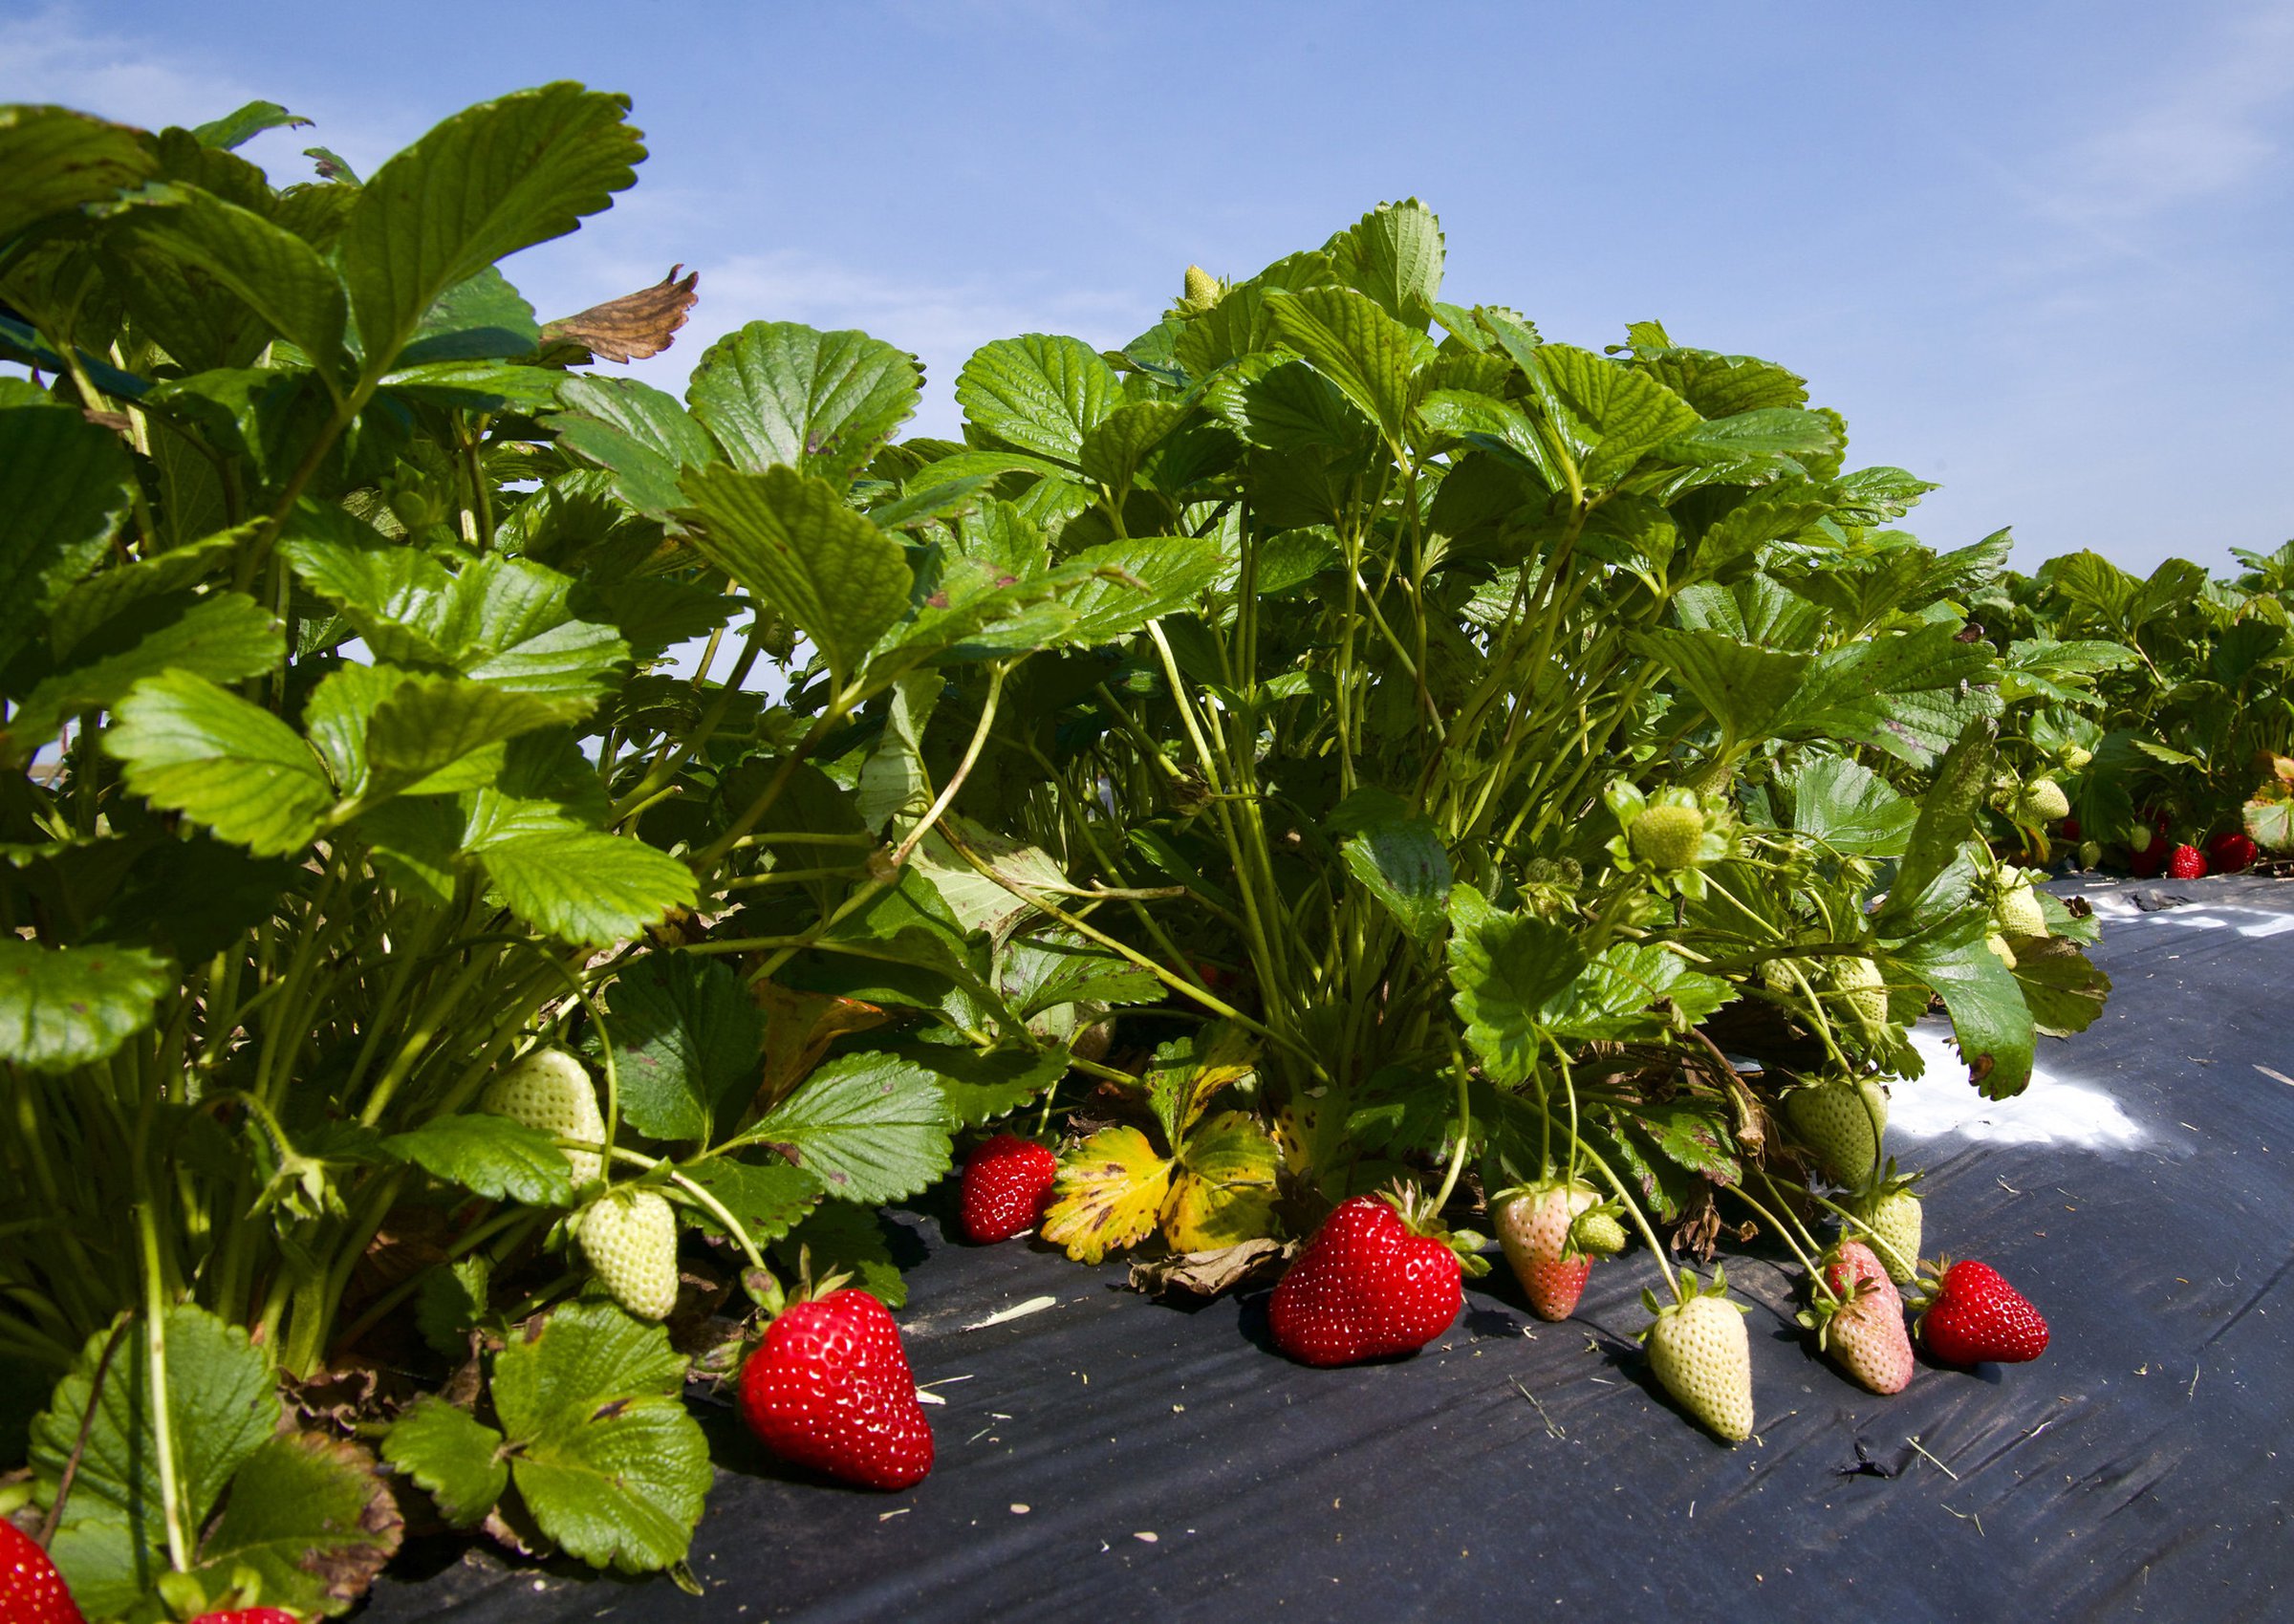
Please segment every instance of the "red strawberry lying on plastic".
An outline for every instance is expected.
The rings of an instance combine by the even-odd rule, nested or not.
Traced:
[[[2209,872],[2205,856],[2194,846],[2187,844],[2177,844],[2170,851],[2164,870],[2167,877],[2179,880],[2202,877]]]
[[[1333,1210],[1275,1288],[1270,1306],[1271,1332],[1282,1351],[1309,1365],[1333,1366],[1415,1351],[1448,1330],[1462,1308],[1461,1269],[1458,1253],[1427,1202],[1414,1193],[1353,1197]]]
[[[1919,1338],[1932,1356],[1944,1363],[1970,1366],[1985,1362],[2013,1363],[2036,1359],[2048,1346],[2048,1327],[2036,1309],[1992,1267],[1971,1259],[1945,1265],[1939,1278],[1934,1278],[1917,1323]]]
[[[72,1598],[62,1579],[42,1547],[6,1519],[0,1517],[0,1619],[9,1624],[84,1624],[83,1614]]]
[[[880,1301],[861,1289],[843,1288],[788,1307],[772,1321],[739,1375],[739,1405],[750,1433],[776,1454],[846,1481],[879,1489],[903,1489],[924,1479],[934,1463],[934,1440],[896,1324]]]
[[[2227,831],[2215,835],[2207,842],[2206,856],[2211,873],[2236,874],[2244,872],[2251,867],[2259,855],[2259,848],[2254,840],[2240,831]]]
[[[985,1140],[971,1153],[962,1177],[959,1201],[960,1216],[964,1232],[976,1243],[992,1243],[1010,1239],[1037,1225],[1051,1194],[1058,1172],[1057,1158],[1047,1147],[1010,1134],[1002,1134]]]

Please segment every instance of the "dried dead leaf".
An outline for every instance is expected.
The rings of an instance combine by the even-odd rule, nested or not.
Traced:
[[[543,328],[544,340],[580,344],[597,357],[621,363],[650,357],[669,348],[697,300],[698,271],[680,278],[681,266],[675,266],[660,283],[587,309],[577,314],[547,322]]]

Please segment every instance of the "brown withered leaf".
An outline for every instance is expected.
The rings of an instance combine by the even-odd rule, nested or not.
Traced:
[[[752,996],[767,1016],[763,1067],[754,1107],[761,1114],[787,1096],[807,1076],[837,1037],[875,1029],[891,1018],[882,1007],[852,998],[790,989],[769,980],[751,984]]]
[[[621,363],[649,357],[667,350],[697,301],[698,271],[680,277],[681,264],[657,284],[543,325],[544,341],[577,343],[598,357]]]
[[[1228,1246],[1133,1262],[1128,1284],[1131,1288],[1153,1296],[1182,1294],[1210,1298],[1258,1281],[1276,1277],[1299,1248],[1297,1244],[1256,1237]]]

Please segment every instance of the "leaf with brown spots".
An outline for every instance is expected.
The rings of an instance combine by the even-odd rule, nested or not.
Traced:
[[[1120,1126],[1104,1129],[1063,1156],[1051,1206],[1048,1209],[1038,1231],[1046,1241],[1062,1245],[1073,1260],[1096,1264],[1109,1252],[1135,1245],[1155,1230],[1169,1189],[1173,1166],[1137,1127]]]

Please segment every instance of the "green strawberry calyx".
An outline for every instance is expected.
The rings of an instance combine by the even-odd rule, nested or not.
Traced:
[[[1468,1229],[1452,1229],[1442,1222],[1434,1198],[1418,1185],[1397,1180],[1389,1189],[1376,1192],[1376,1198],[1392,1208],[1411,1234],[1440,1241],[1456,1256],[1461,1272],[1469,1278],[1479,1278],[1488,1273],[1492,1266],[1481,1253],[1491,1244],[1488,1237]],[[1493,1206],[1500,1198],[1492,1198]]]
[[[1677,1314],[1701,1296],[1720,1299],[1741,1313],[1749,1314],[1752,1307],[1729,1297],[1724,1265],[1717,1265],[1710,1282],[1700,1282],[1693,1271],[1684,1267],[1678,1271],[1680,1300],[1662,1304],[1652,1289],[1644,1288],[1642,1294],[1643,1305],[1652,1316],[1652,1323],[1634,1335],[1636,1340],[1644,1340],[1667,1318]]]

